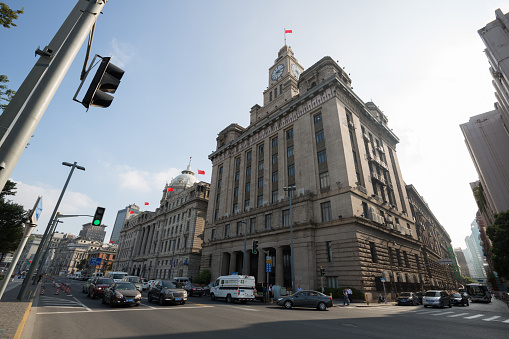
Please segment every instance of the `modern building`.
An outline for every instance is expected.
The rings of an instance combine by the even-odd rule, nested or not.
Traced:
[[[140,213],[139,207],[135,204],[131,204],[123,209],[118,211],[117,214],[112,232],[110,239],[110,243],[117,243],[120,237],[120,233],[125,222],[129,218]]]
[[[28,271],[31,265],[41,241],[43,234],[32,234],[28,239],[23,249],[16,266],[15,272],[22,271]]]
[[[164,187],[160,205],[155,212],[145,211],[133,216],[126,220],[120,233],[118,254],[113,265],[113,270],[126,272],[149,279],[167,278],[181,276],[196,278],[200,271],[200,265],[201,251],[209,193],[209,184],[198,180],[190,166]]]
[[[353,92],[349,76],[331,57],[325,57],[307,69],[300,65],[290,47],[284,45],[268,72],[268,87],[263,93],[263,106],[255,105],[250,109],[250,126],[230,125],[218,133],[216,149],[209,157],[213,165],[210,194],[202,255],[201,270],[210,269],[213,278],[235,272],[255,275],[257,283],[266,281],[287,289],[300,285],[304,288],[320,288],[322,283],[328,287],[350,286],[375,296],[383,290],[382,277],[391,291],[418,290],[425,284],[448,284],[442,277],[432,276],[433,281],[423,281],[428,275],[409,200],[396,152],[399,140],[389,127],[387,116],[372,102],[364,102]],[[266,275],[266,253],[271,257],[271,271]],[[252,240],[258,241],[259,253],[251,253]],[[248,246],[244,263],[244,240],[246,236]],[[320,267],[326,270],[322,280]],[[447,255],[440,250],[436,254]]]
[[[87,224],[82,225],[82,229],[79,234],[80,239],[86,240],[95,241],[103,243],[106,235],[106,230],[105,232],[106,225],[98,225],[96,226],[91,223],[87,223]]]
[[[460,248],[454,248],[454,253],[455,253],[460,270],[462,276],[471,277],[471,276],[466,259],[464,252],[465,251]]]
[[[467,248],[465,252],[465,257],[471,274],[471,278],[477,281],[485,283],[487,282],[487,277],[484,263],[485,263],[479,237],[480,233],[476,219],[471,224],[471,235],[465,237],[465,241]]]

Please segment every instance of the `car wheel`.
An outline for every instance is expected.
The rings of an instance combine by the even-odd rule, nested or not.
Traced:
[[[326,304],[322,302],[321,301],[318,305],[318,310],[325,311],[327,308]]]
[[[165,302],[163,297],[162,294],[159,298],[159,303],[162,307],[163,306]]]
[[[292,302],[288,300],[286,302],[285,300],[284,307],[287,309],[291,309],[293,306]]]
[[[187,302],[183,301],[182,300],[181,305],[183,305]]]
[[[448,307],[451,308],[452,308],[452,304],[449,300],[449,304]]]
[[[443,309],[444,307],[444,305],[442,301],[440,304],[440,308]]]
[[[426,307],[427,309],[428,305],[423,305],[425,309]]]
[[[136,307],[140,306],[140,302],[139,302],[135,304],[135,308]]]
[[[211,296],[211,301],[214,301],[216,299],[214,293],[211,293],[210,298]]]
[[[233,301],[233,300],[230,294],[228,294],[226,298],[226,302],[228,303],[232,303]]]
[[[102,304],[106,304],[105,298],[103,296],[102,301],[101,299]]]

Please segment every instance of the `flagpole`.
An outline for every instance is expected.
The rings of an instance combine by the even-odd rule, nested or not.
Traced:
[[[284,44],[286,47],[286,30],[284,27]]]

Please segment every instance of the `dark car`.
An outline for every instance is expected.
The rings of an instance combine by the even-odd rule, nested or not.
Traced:
[[[166,280],[156,280],[151,288],[148,293],[148,301],[151,302],[157,300],[161,306],[167,303],[178,304],[184,304],[187,300],[187,294],[186,290],[176,286],[173,282]]]
[[[82,287],[82,292],[84,293],[88,293],[88,292],[90,285],[93,280],[94,279],[88,279],[84,284]]]
[[[87,297],[95,298],[98,297],[102,297],[106,289],[114,282],[113,279],[109,278],[100,277],[98,278],[93,279],[89,286]]]
[[[137,289],[133,283],[127,282],[114,282],[105,290],[102,299],[102,304],[108,303],[111,307],[125,305],[130,305],[139,306],[141,302],[141,293]]]
[[[423,303],[422,298],[423,300],[424,293],[422,292],[417,292],[415,293],[418,298],[419,304],[422,304]]]
[[[184,288],[186,290],[189,297],[193,296],[197,296],[201,297],[203,296],[205,292],[203,288],[199,284],[189,283],[190,284],[186,284]]]
[[[442,290],[428,290],[430,291],[426,291],[425,295],[423,297],[423,304],[425,308],[429,306],[433,307],[436,306],[442,308],[446,307],[444,306],[452,307],[450,296],[446,291]]]
[[[211,283],[210,283],[203,288],[204,292],[205,297],[206,296],[210,295],[210,290],[212,286],[215,283],[213,282]]]
[[[401,292],[397,298],[396,300],[398,305],[414,305],[414,306],[419,304],[419,301],[417,295],[412,292]]]
[[[307,290],[305,291],[301,291],[288,296],[281,297],[277,299],[277,304],[287,309],[291,309],[293,307],[307,307],[316,308],[319,310],[325,311],[328,307],[332,307],[333,305],[332,297],[326,296],[326,295],[316,291]]]
[[[469,304],[468,295],[465,293],[452,293],[450,296],[450,300],[452,305],[458,305],[465,306],[469,306]]]

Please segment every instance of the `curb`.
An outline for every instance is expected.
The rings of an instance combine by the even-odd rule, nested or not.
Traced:
[[[23,330],[25,324],[28,318],[29,313],[31,309],[33,303],[33,299],[29,304],[27,310],[26,310],[22,319],[18,326],[17,330],[13,338],[15,339],[19,339]]]

